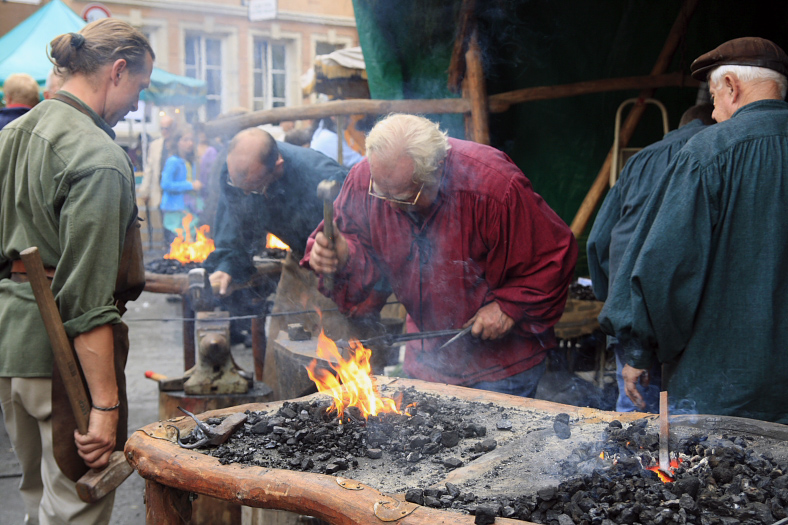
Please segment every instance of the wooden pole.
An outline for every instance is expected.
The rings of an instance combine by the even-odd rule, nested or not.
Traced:
[[[459,29],[454,44],[448,72],[448,89],[456,94],[463,86],[466,79],[466,56],[467,44],[471,32],[475,27],[475,19],[473,15],[475,8],[475,0],[463,0],[460,11],[459,20],[457,26]]]
[[[366,99],[357,99],[294,107],[281,107],[213,121],[206,124],[206,132],[210,137],[222,134],[232,134],[243,129],[264,124],[288,120],[318,119],[336,115],[405,113],[422,114],[447,114],[468,113],[472,110],[470,101],[463,98],[447,99],[372,100]],[[667,87],[697,87],[700,83],[680,73],[596,80],[556,86],[541,86],[492,95],[488,99],[490,112],[497,113],[506,111],[511,105],[524,102],[562,98],[594,93],[624,90]]]
[[[543,86],[528,88],[493,95],[489,97],[490,112],[495,113],[500,113],[508,110],[511,105],[526,102],[564,98],[594,93],[639,89],[651,89],[665,87],[687,87],[696,88],[700,86],[699,82],[680,72],[665,74],[595,80],[555,86]]]
[[[145,500],[146,508],[146,524],[151,525],[179,525],[190,522],[191,517],[191,503],[188,497],[188,493],[166,486],[152,480],[146,480]]]
[[[488,145],[490,144],[489,125],[487,102],[487,94],[483,69],[482,57],[477,35],[477,29],[473,30],[466,55],[467,84],[464,84],[463,96],[470,100],[471,109],[470,116],[472,131],[471,139],[478,143]]]
[[[611,165],[614,152],[611,148],[591,188],[582,203],[570,227],[576,238],[582,235],[593,213],[600,201],[608,185]],[[689,21],[697,6],[699,0],[685,0],[667,38],[662,50],[652,70],[650,75],[659,75],[665,72],[678,46],[686,32]],[[626,147],[644,113],[646,106],[643,102],[633,105],[620,131],[620,147]],[[646,88],[638,95],[643,99],[651,97],[653,93],[653,88]]]

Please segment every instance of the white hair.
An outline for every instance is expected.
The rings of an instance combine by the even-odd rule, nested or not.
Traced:
[[[783,75],[774,70],[762,67],[741,65],[729,65],[725,64],[715,68],[710,74],[708,78],[710,85],[716,88],[726,74],[734,74],[741,82],[764,82],[768,81],[775,82],[780,91],[781,98],[784,99],[788,90],[788,79]]]
[[[423,117],[405,114],[391,114],[376,124],[369,133],[366,142],[367,153],[383,156],[395,156],[404,153],[412,159],[414,166],[413,181],[417,183],[426,183],[430,185],[438,182],[437,169],[446,156],[450,147],[446,133],[441,131],[438,125]]]

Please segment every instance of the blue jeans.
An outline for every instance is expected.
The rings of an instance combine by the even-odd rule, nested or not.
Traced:
[[[638,382],[636,386],[646,404],[645,412],[655,413],[659,413],[659,402],[661,386],[661,366],[656,364],[648,370],[650,382],[648,387],[644,387]],[[630,412],[639,411],[625,392],[625,385],[622,374],[624,363],[623,351],[620,345],[616,342],[611,344],[615,351],[616,365],[616,377],[618,385],[619,393],[616,405],[616,411],[621,412]]]
[[[536,391],[537,386],[546,369],[546,360],[543,360],[541,363],[528,370],[501,380],[495,381],[483,381],[469,386],[470,388],[479,389],[523,397],[533,397]]]

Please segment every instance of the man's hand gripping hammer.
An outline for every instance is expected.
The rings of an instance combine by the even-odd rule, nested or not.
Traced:
[[[317,196],[323,200],[324,208],[324,226],[323,233],[334,248],[335,242],[333,218],[334,217],[333,208],[333,202],[339,193],[340,187],[337,181],[325,180],[320,182],[317,188]],[[327,290],[333,290],[334,284],[333,274],[327,274],[323,276],[324,280],[324,285]]]

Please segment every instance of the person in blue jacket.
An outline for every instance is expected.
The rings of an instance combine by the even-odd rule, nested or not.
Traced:
[[[195,236],[195,228],[198,221],[199,207],[199,201],[196,197],[196,192],[200,191],[203,185],[195,176],[192,161],[194,150],[194,132],[189,126],[180,126],[175,132],[177,139],[177,152],[168,158],[163,168],[161,178],[162,198],[160,207],[163,215],[163,223],[165,240],[169,246],[184,228],[183,221],[187,215],[191,215],[189,236],[193,240]]]

